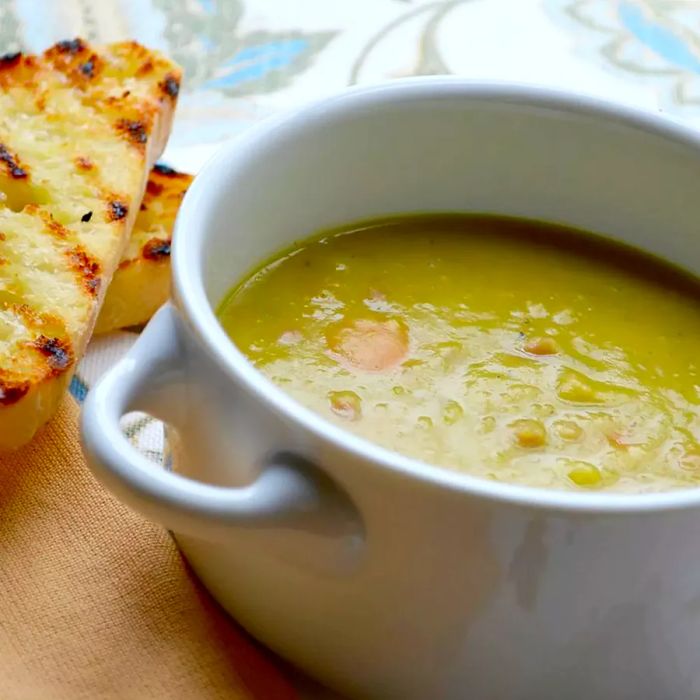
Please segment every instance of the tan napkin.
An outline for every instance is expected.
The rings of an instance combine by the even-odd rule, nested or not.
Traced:
[[[229,620],[191,575],[166,531],[129,512],[99,486],[85,466],[78,441],[78,407],[68,396],[59,413],[32,444],[15,454],[0,457],[0,699],[7,700],[191,699],[293,700],[297,695],[274,661]]]

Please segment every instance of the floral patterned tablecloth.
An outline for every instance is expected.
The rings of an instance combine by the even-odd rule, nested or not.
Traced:
[[[562,87],[636,105],[700,127],[700,0],[98,0],[0,0],[0,53],[20,49],[39,51],[59,39],[80,35],[99,42],[130,37],[167,52],[185,68],[185,80],[174,131],[163,161],[194,173],[219,144],[265,116],[353,85],[407,76],[451,73],[475,78],[509,80]],[[126,351],[137,336],[132,333],[118,333],[94,340],[71,387],[78,400],[83,398],[90,384]],[[127,429],[134,442],[158,460],[163,456],[161,426],[142,416],[131,419]]]

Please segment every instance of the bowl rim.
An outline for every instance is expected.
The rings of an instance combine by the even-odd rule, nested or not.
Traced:
[[[416,100],[447,97],[549,109],[577,116],[587,116],[641,131],[696,151],[700,162],[700,135],[664,115],[574,92],[524,83],[470,80],[457,77],[423,77],[402,79],[366,86],[353,87],[295,109],[268,117],[222,147],[205,164],[186,193],[177,217],[172,255],[172,296],[186,323],[208,355],[225,375],[263,402],[269,410],[358,459],[430,486],[463,493],[467,496],[523,507],[582,514],[628,514],[676,510],[700,506],[700,488],[638,494],[594,492],[580,493],[492,481],[425,462],[397,453],[342,429],[301,404],[257,370],[226,335],[206,295],[203,277],[203,243],[206,231],[199,214],[226,193],[221,171],[235,169],[237,163],[244,164],[254,155],[264,155],[267,137],[304,127],[308,122],[356,109],[360,110],[398,98]]]

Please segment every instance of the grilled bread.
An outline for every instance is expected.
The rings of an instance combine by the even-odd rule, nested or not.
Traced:
[[[193,177],[162,165],[156,165],[150,174],[141,207],[126,250],[109,287],[95,327],[95,333],[102,333],[122,328],[144,324],[168,298],[170,283],[170,254],[172,230],[180,203]]]
[[[180,71],[171,61],[131,41],[98,48],[77,39],[58,43],[40,56],[28,56],[17,53],[0,57],[0,449],[10,449],[27,442],[54,411],[91,334],[103,296],[124,249],[142,199],[148,172],[165,145],[179,89]]]

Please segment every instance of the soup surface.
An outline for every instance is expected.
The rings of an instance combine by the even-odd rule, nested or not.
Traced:
[[[700,484],[700,282],[654,259],[586,234],[537,222],[481,216],[444,215],[383,220],[326,233],[276,257],[238,285],[222,304],[219,316],[230,337],[262,372],[305,405],[347,429],[391,449],[434,464],[494,480],[548,488],[642,492],[693,486]]]

